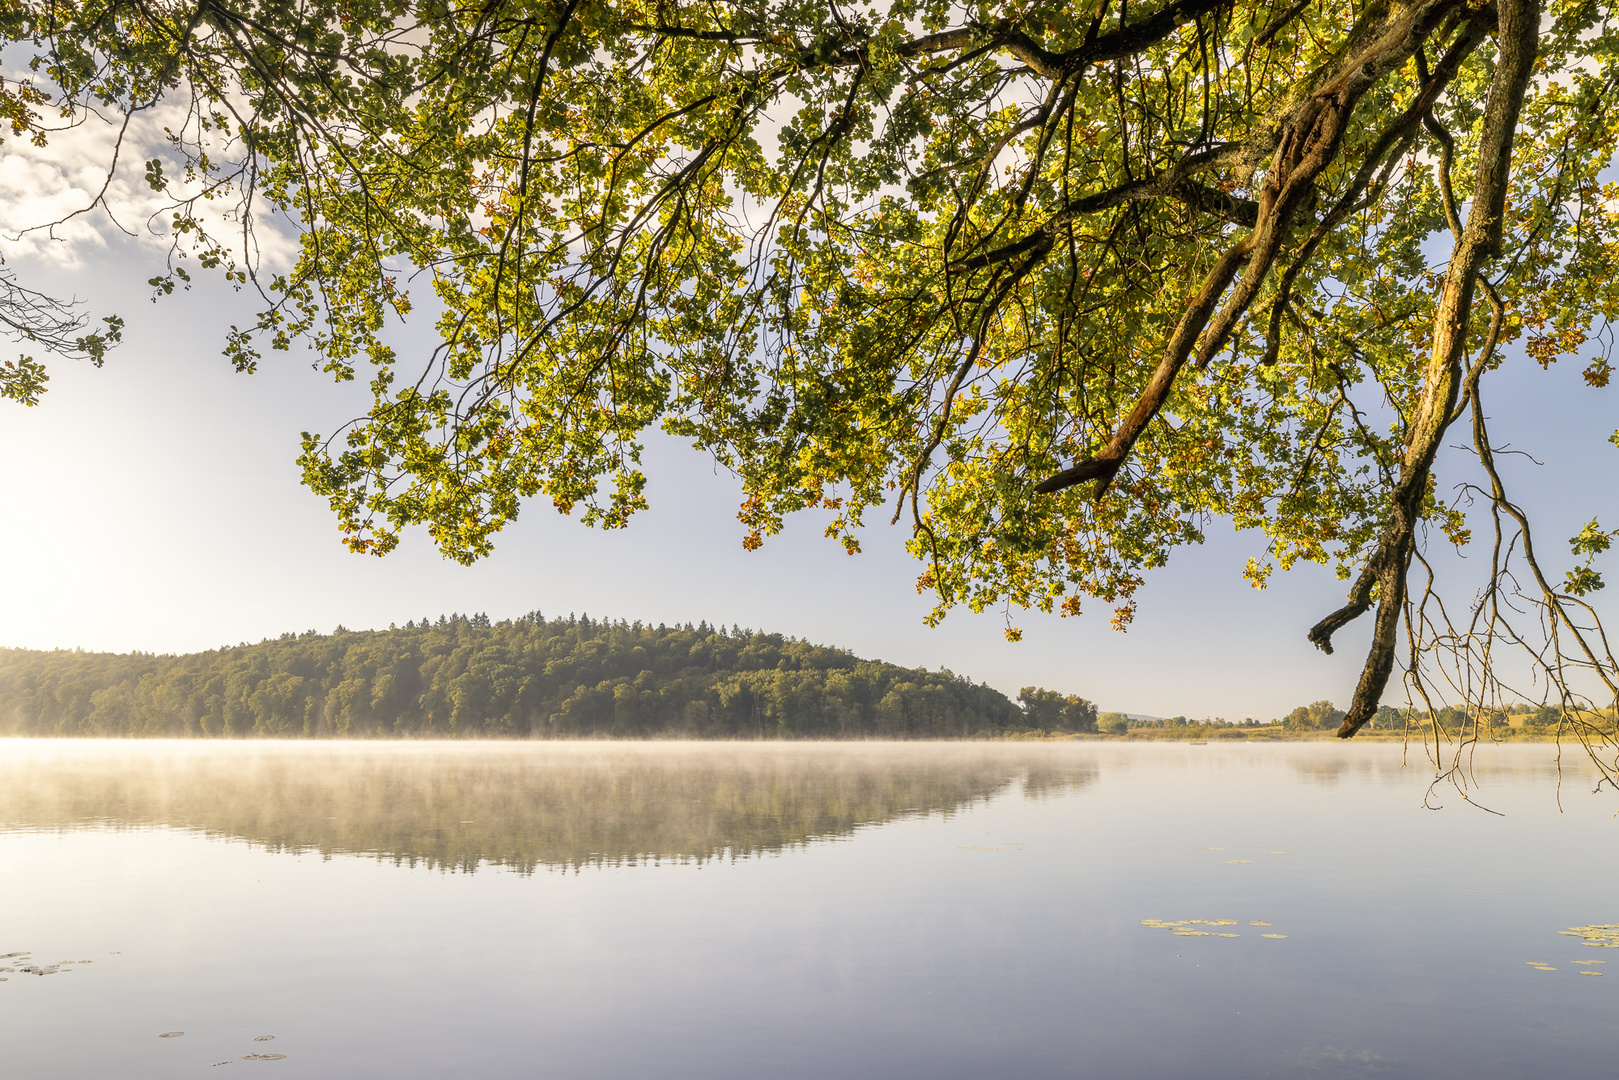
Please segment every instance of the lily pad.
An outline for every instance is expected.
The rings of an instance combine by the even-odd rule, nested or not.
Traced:
[[[157,1037],[162,1038],[170,1038],[183,1036],[185,1033],[182,1031],[172,1031],[168,1032],[162,1033]]]
[[[1571,927],[1565,930],[1556,932],[1561,935],[1579,937],[1583,939],[1582,944],[1592,947],[1619,947],[1619,924],[1594,924],[1591,925]]]
[[[1272,933],[1259,935],[1263,938],[1274,939],[1284,939],[1289,935]]]

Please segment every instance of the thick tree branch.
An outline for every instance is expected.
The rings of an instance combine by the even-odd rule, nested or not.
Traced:
[[[1223,346],[1252,301],[1283,244],[1297,212],[1312,195],[1316,178],[1336,159],[1357,101],[1378,79],[1401,66],[1456,6],[1447,0],[1378,11],[1382,21],[1370,17],[1350,34],[1353,48],[1345,50],[1337,64],[1310,81],[1310,91],[1302,100],[1282,111],[1288,122],[1274,137],[1264,132],[1250,143],[1249,150],[1273,142],[1270,166],[1260,190],[1254,230],[1219,258],[1187,305],[1155,372],[1133,408],[1101,451],[1046,479],[1035,490],[1050,493],[1093,478],[1097,481],[1096,496],[1103,494],[1147,424],[1165,403],[1180,369],[1202,339],[1198,363],[1204,366]],[[1240,269],[1244,272],[1233,293],[1215,310]]]
[[[1433,344],[1424,373],[1422,394],[1410,426],[1401,479],[1394,496],[1391,521],[1367,568],[1378,567],[1380,611],[1362,677],[1338,735],[1350,738],[1375,714],[1392,667],[1398,621],[1390,610],[1403,603],[1403,575],[1414,545],[1414,531],[1427,490],[1432,464],[1444,432],[1454,416],[1476,285],[1483,262],[1501,253],[1501,222],[1517,121],[1538,48],[1539,0],[1501,0],[1499,7],[1498,59],[1484,111],[1478,168],[1466,225],[1454,248],[1435,315]],[[1364,605],[1346,617],[1347,606],[1310,631],[1310,640],[1329,652],[1331,632],[1365,610]],[[1492,321],[1491,347],[1499,330],[1499,316]]]

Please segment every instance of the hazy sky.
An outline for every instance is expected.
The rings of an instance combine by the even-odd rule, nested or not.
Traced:
[[[485,612],[497,620],[534,610],[652,621],[733,623],[807,638],[904,665],[948,668],[1012,693],[1028,683],[1084,695],[1105,708],[1149,714],[1269,718],[1315,698],[1348,703],[1371,619],[1340,633],[1338,654],[1327,658],[1305,642],[1306,629],[1340,603],[1346,586],[1321,567],[1301,567],[1257,593],[1240,578],[1245,558],[1262,552],[1261,540],[1215,525],[1205,546],[1177,552],[1169,568],[1151,575],[1129,633],[1111,631],[1105,606],[1094,602],[1079,620],[1015,613],[1024,641],[1007,643],[1000,614],[954,613],[939,630],[921,623],[930,603],[913,588],[917,569],[904,551],[905,529],[875,525],[863,539],[865,554],[848,557],[808,519],[751,554],[742,550],[735,481],[675,440],[654,439],[648,453],[650,509],[620,533],[592,531],[536,502],[500,537],[495,556],[470,569],[442,560],[420,531],[384,560],[348,554],[324,502],[299,486],[294,460],[301,430],[329,432],[364,404],[356,392],[310,369],[308,352],[272,355],[256,376],[236,375],[218,353],[227,326],[252,317],[253,303],[210,278],[190,293],[150,303],[143,281],[158,271],[160,256],[142,242],[0,245],[22,280],[92,300],[96,315],[116,310],[128,319],[127,339],[102,370],[55,362],[49,392],[34,410],[0,402],[0,507],[0,646],[177,652],[257,640],[287,631],[376,628],[451,611]],[[1514,353],[1490,400],[1499,439],[1534,452],[1544,466],[1511,459],[1519,499],[1543,513],[1542,556],[1560,574],[1569,564],[1566,539],[1595,512],[1619,526],[1619,452],[1605,440],[1619,423],[1619,391],[1585,388],[1573,362],[1544,372]],[[0,196],[28,178],[0,175]]]

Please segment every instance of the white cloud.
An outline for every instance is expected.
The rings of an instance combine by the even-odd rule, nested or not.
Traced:
[[[171,245],[170,215],[175,201],[198,194],[202,185],[185,183],[166,130],[181,129],[187,120],[183,104],[163,104],[131,119],[119,148],[120,119],[86,115],[76,125],[50,133],[45,147],[36,147],[24,139],[8,138],[0,148],[0,252],[7,258],[32,257],[66,269],[84,269],[117,233],[129,234],[160,253]],[[254,258],[263,269],[282,270],[296,258],[296,237],[287,220],[272,214],[259,202],[253,223]],[[217,199],[199,201],[194,212],[213,236],[241,262],[246,261],[237,190]],[[145,180],[145,161],[163,159],[169,191],[154,192]],[[229,153],[229,147],[210,146],[210,153]]]

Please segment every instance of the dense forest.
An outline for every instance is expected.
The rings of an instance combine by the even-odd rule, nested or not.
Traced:
[[[1096,708],[1082,699],[1026,687],[1027,713],[998,691],[943,670],[906,669],[780,635],[707,625],[659,626],[575,617],[549,620],[536,613],[493,624],[485,615],[439,617],[381,631],[288,634],[273,640],[187,655],[120,654],[0,649],[0,733],[38,735],[261,737],[640,737],[660,735],[711,738],[959,737],[1038,725],[1050,730],[1095,731]]]

